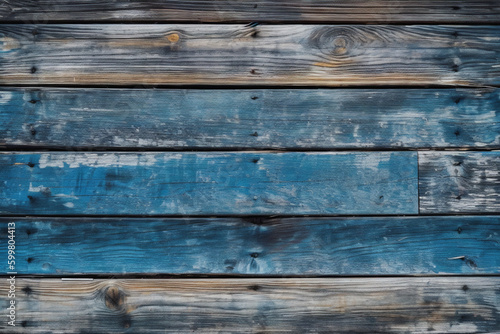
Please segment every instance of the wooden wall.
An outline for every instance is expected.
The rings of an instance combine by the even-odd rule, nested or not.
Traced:
[[[0,212],[2,275],[0,333],[500,333],[500,13],[500,1],[400,0],[254,0],[147,0],[0,0]],[[15,239],[15,265],[8,267],[8,241]],[[15,326],[8,324],[11,301],[16,305]],[[9,296],[12,275],[15,279],[15,298]]]

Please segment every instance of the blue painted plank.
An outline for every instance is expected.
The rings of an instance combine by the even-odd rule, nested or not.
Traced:
[[[306,153],[299,152],[279,153],[262,152],[166,153],[6,153],[0,154],[0,213],[77,215],[82,214],[191,214],[217,214],[221,215],[250,214],[405,214],[417,213],[417,152],[368,152]]]
[[[10,88],[0,90],[0,146],[11,148],[139,148],[143,149],[174,148],[190,149],[207,148],[335,149],[358,148],[456,148],[460,147],[491,148],[500,147],[500,112],[500,91],[481,89],[292,89],[197,90],[191,89],[54,89]]]
[[[450,152],[419,152],[419,178],[420,212],[425,213],[493,213],[500,212],[500,151],[482,152],[474,152],[452,151]]]
[[[283,218],[279,219],[239,218],[178,218],[162,219],[140,218],[1,218],[0,225],[5,233],[9,224],[16,226],[16,270],[23,274],[121,274],[144,273],[183,274],[311,275],[392,275],[417,274],[500,274],[500,246],[500,221],[500,216],[486,216],[440,217],[327,218]]]

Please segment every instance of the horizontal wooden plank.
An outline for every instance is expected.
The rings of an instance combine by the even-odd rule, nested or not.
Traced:
[[[62,281],[58,279],[16,279],[16,327],[8,326],[6,317],[0,324],[0,330],[12,333],[162,333],[190,333],[194,332],[215,333],[272,333],[276,332],[301,333],[420,333],[425,332],[448,333],[492,333],[498,331],[500,318],[500,277],[449,277],[415,278],[349,278],[293,279],[136,279],[77,281]],[[9,285],[0,284],[0,300],[6,306]]]
[[[11,148],[23,147],[30,148],[46,147],[51,148],[232,148],[280,148],[307,149],[423,147],[457,148],[462,147],[500,148],[500,113],[500,92],[496,90],[472,89],[313,89],[184,90],[180,89],[163,90],[99,89],[10,89],[0,90],[0,146]]]
[[[500,216],[458,217],[445,217],[318,218],[242,219],[234,218],[158,219],[136,218],[0,218],[0,225],[6,232],[9,225],[16,230],[16,271],[23,274],[110,274],[151,273],[176,274],[326,275],[395,275],[418,274],[500,274],[500,248],[494,245],[500,243]]]
[[[317,25],[163,25],[67,25],[0,25],[1,48],[0,57],[0,84],[64,84],[81,85],[96,84],[115,85],[160,84],[241,85],[316,85],[332,86],[363,85],[500,85],[500,26],[465,26],[337,25],[333,26]]]
[[[300,152],[278,153],[262,152],[160,153],[75,153],[56,152],[52,153],[0,153],[0,212],[20,214],[142,214],[322,214],[401,214],[417,212],[417,152],[370,152],[304,153]]]
[[[446,0],[435,1],[429,0],[416,1],[379,0],[375,1],[363,0],[338,0],[334,1],[322,0],[309,1],[303,0],[274,1],[268,0],[251,1],[247,0],[229,1],[205,0],[188,1],[172,0],[167,1],[157,0],[140,1],[136,0],[127,1],[67,0],[3,0],[0,6],[0,20],[8,21],[36,22],[41,23],[49,21],[79,21],[96,22],[104,20],[109,21],[143,21],[147,22],[164,21],[208,22],[328,22],[404,22],[408,23],[423,22],[452,23],[498,23],[500,19],[500,6],[498,1],[490,0],[458,1]]]
[[[420,212],[425,213],[483,213],[500,211],[500,151],[490,152],[419,152],[419,178]]]

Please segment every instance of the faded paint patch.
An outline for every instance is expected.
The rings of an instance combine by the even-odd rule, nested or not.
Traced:
[[[39,161],[39,168],[54,167],[64,168],[66,165],[70,168],[77,168],[81,166],[95,167],[126,166],[153,166],[157,161],[155,156],[150,154],[139,155],[137,154],[97,154],[85,153],[83,154],[41,154]]]
[[[12,98],[12,92],[7,92],[7,91],[5,92],[1,92],[0,95],[0,105],[4,105],[10,102]]]
[[[30,183],[28,191],[31,192],[40,192],[45,193],[47,192],[49,188],[42,185],[43,186],[33,186],[31,182]]]
[[[15,39],[10,37],[0,37],[0,50],[4,52],[13,51],[11,50],[19,49],[21,46],[19,42]]]

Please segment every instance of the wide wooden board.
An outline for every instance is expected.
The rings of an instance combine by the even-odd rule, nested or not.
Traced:
[[[326,152],[320,153],[294,152],[282,153],[260,152],[237,152],[91,153],[54,152],[50,153],[6,153],[0,153],[0,212],[4,214],[71,215],[91,214],[134,215],[170,214],[175,215],[215,214],[219,215],[278,214],[409,214],[418,212],[417,177],[417,152]]]
[[[303,279],[125,279],[82,281],[62,281],[58,279],[16,279],[17,326],[12,328],[7,325],[7,316],[0,324],[0,331],[11,333],[191,333],[196,332],[215,333],[409,333],[435,332],[440,333],[497,333],[500,327],[500,277],[489,277],[401,278],[339,278]],[[8,284],[1,284],[0,289],[0,299],[3,305],[7,305]]]
[[[500,92],[495,89],[256,89],[230,90],[162,89],[149,90],[139,89],[107,89],[5,88],[0,91],[0,146],[7,148],[33,148],[72,149],[78,148],[107,149],[111,148],[128,149],[278,149],[282,148],[291,149],[426,148],[456,148],[460,147],[483,148],[500,148]]]
[[[430,0],[338,0],[334,1],[322,0],[309,1],[303,0],[278,1],[274,0],[231,0],[227,1],[213,0],[201,0],[189,1],[171,0],[167,1],[157,0],[140,1],[136,0],[125,1],[71,0],[3,0],[0,4],[0,20],[7,21],[35,22],[40,23],[51,21],[68,21],[93,22],[106,21],[135,22],[140,21],[151,22],[164,21],[207,22],[249,22],[253,21],[266,22],[357,22],[364,23],[368,22],[387,23],[395,22],[414,23],[428,22],[445,23],[498,23],[500,19],[500,6],[498,1],[490,0],[459,1],[445,0],[436,1]]]
[[[325,86],[367,85],[446,85],[479,86],[500,84],[500,26],[436,26],[366,25],[189,25],[178,24],[164,25],[112,25],[108,24],[86,25],[0,25],[0,85],[24,84],[33,85],[55,84],[60,85],[156,85],[160,84],[223,85],[294,85]]]
[[[500,151],[490,152],[419,152],[419,179],[420,213],[483,213],[500,212]]]
[[[400,275],[423,274],[500,274],[500,247],[496,247],[500,242],[500,216],[429,217],[331,218],[179,218],[162,219],[132,218],[0,218],[0,226],[7,233],[7,226],[15,227],[16,253],[16,269],[18,273],[43,275],[86,274],[201,274],[290,275]]]

